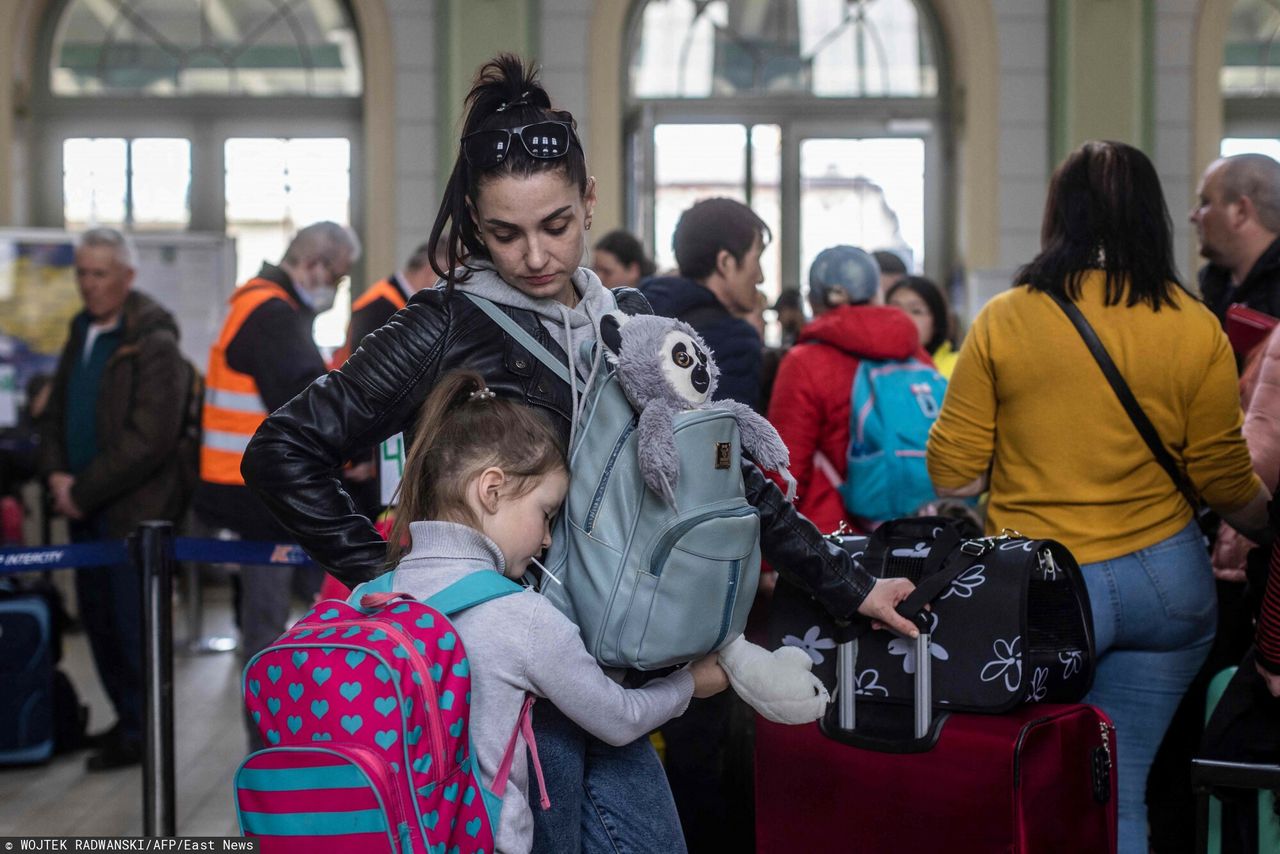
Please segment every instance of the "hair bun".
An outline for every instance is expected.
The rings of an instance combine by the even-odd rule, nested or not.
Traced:
[[[502,53],[483,65],[478,72],[468,99],[470,106],[464,132],[486,125],[486,118],[522,107],[535,110],[549,110],[551,106],[550,97],[539,81],[537,68],[513,53]]]

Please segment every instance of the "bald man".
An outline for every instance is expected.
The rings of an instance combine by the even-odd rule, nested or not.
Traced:
[[[1201,255],[1209,261],[1199,274],[1201,291],[1206,303],[1222,321],[1230,304],[1239,303],[1280,318],[1280,162],[1262,154],[1243,154],[1217,160],[1208,167],[1200,183],[1197,206],[1190,211],[1189,219],[1196,228]]]

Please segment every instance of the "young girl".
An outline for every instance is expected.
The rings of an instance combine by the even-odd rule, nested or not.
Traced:
[[[532,560],[550,544],[550,524],[565,497],[569,479],[561,443],[550,423],[528,407],[496,397],[476,372],[458,371],[441,378],[423,406],[403,475],[397,520],[390,539],[392,560],[399,556],[394,587],[423,601],[468,574],[499,571],[513,580],[523,577]],[[530,590],[475,606],[452,618],[465,642],[473,674],[470,725],[482,779],[492,782],[526,692],[550,699],[575,723],[612,746],[630,743],[686,709],[691,696],[708,697],[727,688],[727,679],[713,654],[639,689],[627,690],[606,676],[582,643],[577,627],[544,597]],[[533,818],[527,796],[529,766],[519,759],[512,765],[510,783],[505,792],[496,842],[500,852],[528,852],[533,841]],[[407,533],[412,544],[401,556]]]

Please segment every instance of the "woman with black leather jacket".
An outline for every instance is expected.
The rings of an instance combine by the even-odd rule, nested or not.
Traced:
[[[571,114],[552,109],[546,92],[518,58],[503,55],[483,66],[469,95],[461,148],[431,235],[432,253],[445,248],[444,287],[421,291],[383,327],[369,336],[341,370],[329,373],[267,419],[250,444],[242,464],[245,479],[285,527],[337,578],[350,586],[380,575],[386,568],[386,545],[341,489],[340,468],[354,448],[365,447],[406,429],[437,379],[458,366],[478,371],[497,394],[524,402],[545,412],[568,439],[574,402],[570,387],[505,334],[459,290],[488,297],[545,347],[562,358],[598,335],[598,317],[614,303],[593,272],[580,266],[596,197]],[[535,707],[535,729],[553,807],[545,812],[536,809],[535,850],[548,852],[638,850],[682,851],[685,845],[662,768],[646,738],[617,749],[590,737],[546,702]],[[914,630],[893,609],[911,590],[904,580],[878,581],[822,536],[754,465],[743,462],[747,499],[760,513],[762,554],[840,618],[860,614],[908,634]],[[619,307],[629,313],[649,313],[647,302],[636,290],[613,290]],[[590,795],[593,809],[583,811],[584,792]],[[591,366],[574,364],[584,377]]]

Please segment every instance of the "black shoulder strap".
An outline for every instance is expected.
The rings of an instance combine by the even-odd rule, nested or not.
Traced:
[[[1076,305],[1055,292],[1049,291],[1049,295],[1072,322],[1093,356],[1136,429],[1148,446],[1156,460],[1167,473],[1176,487],[1190,505],[1194,513],[1198,511],[1201,503],[1195,489],[1168,451],[1154,426],[1146,415],[1092,327]]]

